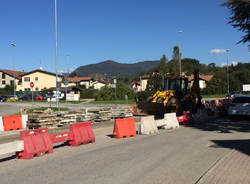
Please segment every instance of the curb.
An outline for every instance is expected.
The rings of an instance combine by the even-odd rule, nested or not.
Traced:
[[[201,176],[195,183],[196,184],[200,184],[204,183],[204,182],[209,175],[215,170],[213,169],[216,169],[220,163],[221,163],[234,152],[235,152],[235,149],[232,149],[231,151],[224,156],[218,159],[214,162],[210,168],[208,168],[208,170],[204,172]]]

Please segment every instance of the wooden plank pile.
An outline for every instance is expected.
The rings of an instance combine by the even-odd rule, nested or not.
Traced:
[[[30,115],[29,113],[27,126],[30,130],[31,129],[47,128],[56,128],[58,124],[60,119],[57,116],[52,110],[46,110],[44,111],[33,111],[32,115],[31,113]]]
[[[29,129],[48,128],[64,127],[72,123],[83,122],[99,122],[97,123],[113,120],[111,119],[133,117],[132,112],[130,108],[128,107],[123,107],[119,106],[121,107],[107,107],[87,108],[74,111],[65,111],[53,112],[52,110],[40,111],[34,111],[31,115],[30,113],[28,117],[28,121],[27,125]]]

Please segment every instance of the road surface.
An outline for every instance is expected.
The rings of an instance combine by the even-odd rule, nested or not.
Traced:
[[[227,155],[231,151],[232,147],[220,143],[227,142],[231,145],[229,141],[236,140],[242,140],[249,139],[249,126],[247,120],[242,123],[236,122],[232,122],[226,119],[208,122],[197,122],[196,127],[184,127],[174,130],[161,130],[158,134],[147,136],[138,135],[137,137],[120,139],[114,139],[109,136],[112,132],[112,127],[94,129],[96,137],[96,143],[74,147],[63,146],[55,149],[53,154],[49,154],[29,160],[3,159],[0,168],[1,183],[16,184],[14,183],[25,184],[33,183],[40,184],[50,183],[71,184],[90,184],[94,183],[98,184],[102,183],[113,184],[125,184],[129,183],[146,184],[158,183],[191,184],[195,183],[216,163]]]

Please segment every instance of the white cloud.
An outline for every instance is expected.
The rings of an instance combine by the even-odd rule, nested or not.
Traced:
[[[229,66],[233,65],[234,66],[238,65],[239,62],[233,61],[233,62],[228,64],[228,65]],[[220,66],[225,67],[227,66],[227,64],[225,63],[224,63]]]
[[[233,67],[234,66],[238,65],[238,62],[234,62],[236,61],[232,62]]]
[[[226,53],[228,51],[225,49],[213,49],[209,51],[211,52],[209,53],[216,53],[214,54],[222,53]]]
[[[65,73],[65,71],[63,70],[58,70],[58,73],[63,74],[61,73]]]

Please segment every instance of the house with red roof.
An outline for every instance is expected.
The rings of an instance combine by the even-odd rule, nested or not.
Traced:
[[[6,85],[10,85],[10,86],[14,85],[14,80],[16,85],[17,85],[21,78],[21,75],[25,73],[24,71],[18,71],[10,70],[0,69],[0,88],[4,88]]]

